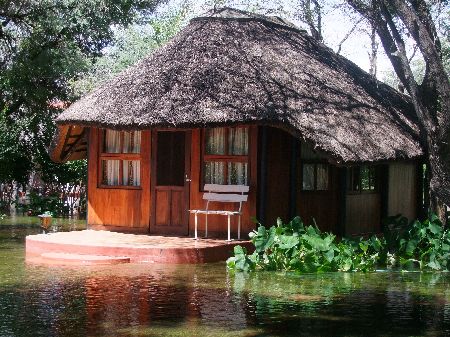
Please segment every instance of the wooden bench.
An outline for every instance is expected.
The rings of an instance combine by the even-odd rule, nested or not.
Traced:
[[[190,213],[195,214],[195,240],[199,237],[197,231],[198,227],[198,214],[205,214],[205,238],[208,234],[208,214],[223,215],[228,217],[228,241],[231,241],[231,237],[230,233],[231,229],[230,217],[234,215],[238,217],[238,239],[240,239],[240,233],[242,209],[242,203],[247,201],[248,195],[244,194],[249,192],[249,186],[239,185],[229,185],[205,184],[204,187],[205,193],[203,193],[203,198],[206,202],[206,209],[190,210]],[[218,203],[239,203],[239,207],[237,211],[217,210],[210,210],[209,206],[211,202]]]

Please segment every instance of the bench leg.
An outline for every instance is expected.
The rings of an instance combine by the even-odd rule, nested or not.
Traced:
[[[195,214],[195,240],[197,240],[198,236],[197,230],[198,222],[198,216],[196,212]]]
[[[205,228],[205,238],[209,237],[208,236],[208,213],[206,213],[206,217]]]
[[[230,220],[230,215],[228,215],[228,241],[231,241],[230,232],[231,227]]]
[[[238,240],[240,240],[240,236],[241,224],[241,215],[239,215],[238,218]]]

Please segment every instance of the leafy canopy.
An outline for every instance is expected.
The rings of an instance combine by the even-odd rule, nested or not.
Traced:
[[[93,60],[100,56],[106,47],[113,41],[114,27],[124,26],[141,21],[152,12],[160,1],[155,0],[4,0],[0,2],[0,126],[2,133],[0,140],[0,165],[2,165],[0,181],[10,180],[23,181],[28,172],[51,166],[47,151],[55,130],[54,119],[58,112],[57,103],[73,101],[75,97],[68,82],[89,70]]]

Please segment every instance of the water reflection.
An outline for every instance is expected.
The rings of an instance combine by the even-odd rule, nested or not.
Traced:
[[[302,275],[275,273],[233,274],[226,271],[224,264],[215,264],[191,266],[130,264],[104,267],[63,268],[59,267],[25,266],[23,259],[23,235],[19,232],[0,231],[0,272],[0,294],[0,336],[296,336],[308,335],[317,336],[412,336],[450,336],[449,274],[379,272],[366,274],[338,273]]]

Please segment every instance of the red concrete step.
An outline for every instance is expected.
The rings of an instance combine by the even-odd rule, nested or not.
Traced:
[[[251,252],[254,245],[249,241],[236,241],[228,242],[222,239],[204,239],[195,240],[190,237],[170,237],[151,235],[136,235],[105,231],[84,230],[82,231],[60,232],[55,233],[30,235],[26,237],[26,261],[35,262],[39,258],[41,263],[49,263],[53,260],[57,261],[62,255],[48,259],[40,255],[50,253],[71,254],[77,257],[72,259],[64,258],[64,264],[82,265],[86,255],[93,256],[128,258],[131,263],[158,263],[169,264],[204,263],[224,261],[233,254],[234,245],[244,246]]]
[[[41,254],[39,259],[43,262],[48,262],[58,264],[97,265],[106,265],[126,263],[130,263],[130,257],[122,256],[114,256],[94,255],[82,254],[66,253],[50,252]]]

